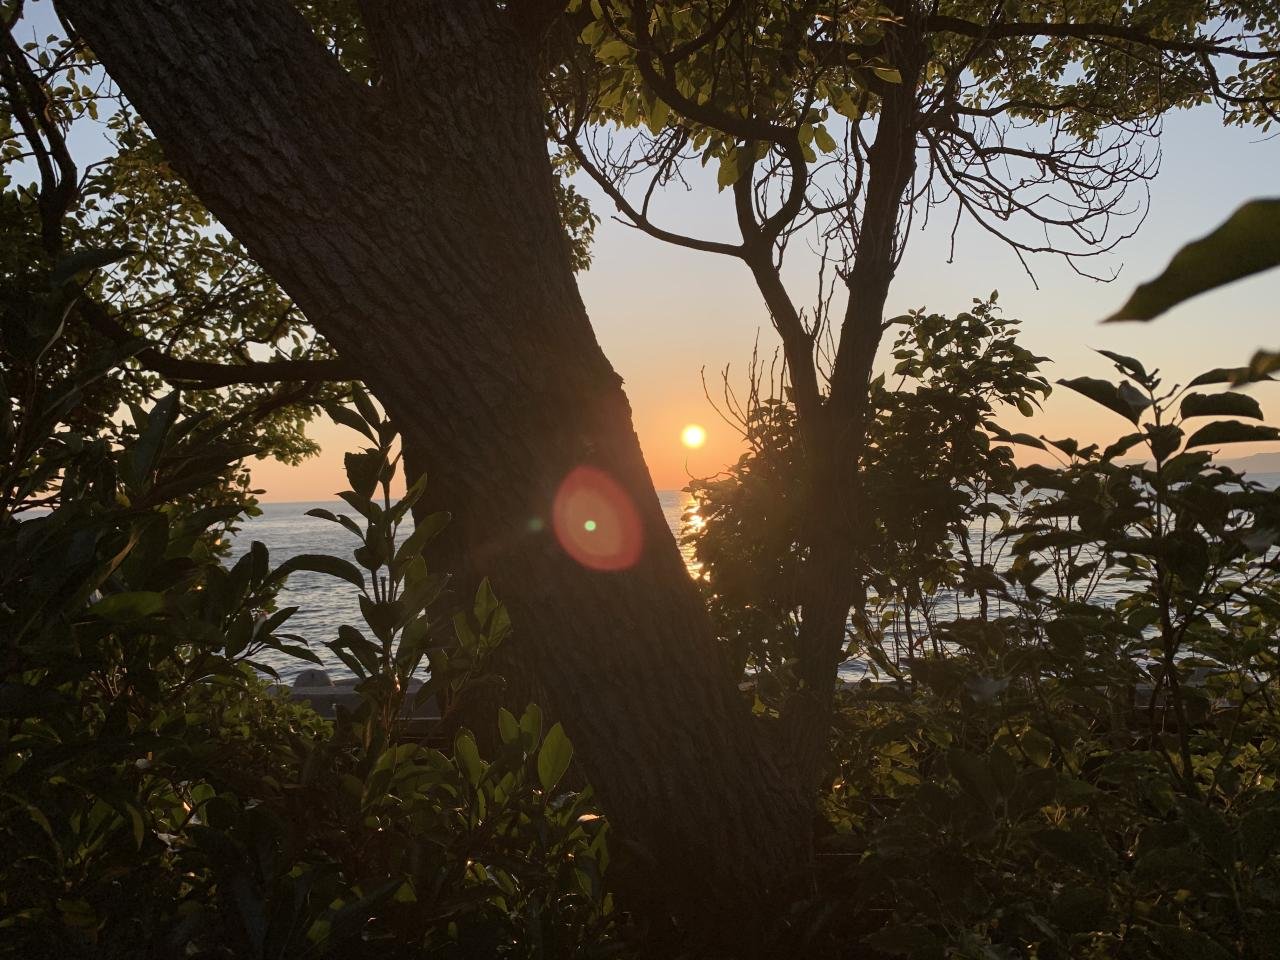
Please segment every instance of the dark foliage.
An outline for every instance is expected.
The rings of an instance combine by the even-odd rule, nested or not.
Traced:
[[[898,375],[921,380],[920,387],[880,400],[876,450],[866,466],[880,541],[866,563],[870,617],[849,623],[849,653],[871,672],[839,694],[814,900],[797,908],[783,936],[819,956],[861,944],[867,957],[1270,957],[1280,934],[1280,759],[1277,703],[1280,494],[1214,462],[1206,447],[1276,435],[1271,428],[1242,422],[1263,416],[1255,400],[1228,388],[1233,371],[1210,371],[1185,387],[1168,387],[1133,358],[1107,353],[1122,380],[1063,380],[1128,421],[1134,431],[1106,448],[1007,432],[993,420],[998,399],[1017,404],[1047,390],[1031,357],[1012,348],[1011,329],[982,313],[998,351],[964,344],[974,318],[914,317],[895,354]],[[794,496],[795,450],[785,403],[760,405],[753,449],[722,481],[694,486],[699,517],[690,535],[729,650],[744,659],[758,714],[769,714],[785,685],[796,614],[777,585],[797,536],[792,515],[768,513]],[[1013,467],[1012,442],[1055,453],[1061,465]],[[940,365],[928,346],[943,330],[971,362]],[[910,418],[911,430],[896,431],[894,418]],[[896,441],[915,445],[889,456]],[[986,363],[994,353],[1013,365]]]
[[[559,788],[573,749],[558,724],[544,731],[539,708],[498,716],[501,749],[485,762],[465,728],[442,751],[408,736],[399,720],[406,682],[424,656],[434,667],[422,694],[453,705],[482,674],[486,657],[508,630],[505,611],[487,587],[452,618],[435,603],[443,584],[425,570],[420,548],[448,517],[428,518],[400,544],[395,535],[423,484],[394,505],[373,496],[391,480],[393,431],[365,398],[340,416],[373,439],[374,446],[348,458],[348,502],[363,517],[355,563],[333,557],[297,557],[273,568],[266,547],[257,543],[231,567],[221,561],[220,536],[254,504],[236,481],[247,447],[222,440],[226,431],[210,412],[191,412],[176,391],[133,413],[116,437],[78,431],[74,414],[86,390],[116,374],[123,353],[58,355],[61,319],[74,295],[54,280],[43,312],[6,312],[4,333],[3,484],[0,495],[0,739],[3,743],[0,771],[0,953],[25,957],[213,957],[571,955],[603,940],[612,924],[610,900],[602,889],[605,825],[584,793]],[[277,607],[275,592],[296,569],[325,571],[359,589],[372,640],[344,625],[332,645],[361,677],[362,706],[330,723],[259,680],[264,651],[316,660],[300,638],[285,632],[294,609]]]

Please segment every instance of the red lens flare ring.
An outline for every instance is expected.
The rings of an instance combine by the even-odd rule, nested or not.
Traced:
[[[638,561],[643,547],[643,532],[639,515],[629,495],[610,475],[594,467],[580,465],[569,473],[558,488],[552,507],[552,524],[557,540],[566,553],[582,566],[599,571],[618,571],[630,568]]]

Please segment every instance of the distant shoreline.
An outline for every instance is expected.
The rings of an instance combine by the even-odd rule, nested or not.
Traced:
[[[257,501],[261,505],[281,506],[344,503],[338,496],[333,497],[301,500],[277,500],[266,498],[262,498]],[[660,495],[670,494],[683,495],[685,490],[678,488],[665,488],[654,491]]]

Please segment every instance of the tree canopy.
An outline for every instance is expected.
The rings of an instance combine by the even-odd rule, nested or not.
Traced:
[[[5,206],[16,258],[4,277],[30,300],[69,270],[67,365],[88,355],[76,338],[118,344],[130,368],[105,380],[91,420],[110,424],[120,399],[155,391],[163,378],[285,457],[305,452],[300,423],[347,379],[366,382],[401,433],[410,474],[433,476],[420,508],[451,510],[449,565],[463,582],[487,572],[511,613],[518,669],[538,678],[633,860],[663,879],[664,910],[713,921],[721,934],[749,942],[758,907],[803,881],[813,861],[813,791],[825,775],[850,612],[864,620],[872,602],[868,546],[885,520],[906,539],[938,540],[901,517],[873,517],[876,466],[909,470],[921,452],[876,419],[898,403],[871,375],[886,325],[884,304],[913,221],[938,210],[999,234],[1018,255],[1055,251],[1077,265],[1123,238],[1138,223],[1163,113],[1212,100],[1234,121],[1268,126],[1277,101],[1275,8],[1156,2],[1105,10],[1092,3],[1006,6],[713,2],[362,2],[59,0],[63,34],[23,49],[23,4],[7,4],[5,151],[29,173],[8,185]],[[584,170],[636,227],[688,248],[742,259],[781,338],[787,373],[778,421],[794,427],[796,580],[795,682],[769,722],[753,715],[724,665],[712,624],[662,519],[619,379],[600,349],[573,280],[595,220],[562,177]],[[1160,430],[1137,437],[1161,448],[1156,475],[1115,468],[1113,451],[1072,447],[1082,464],[1064,483],[1098,496],[1071,501],[1146,510],[1159,542],[1120,545],[1163,625],[1163,663],[1177,689],[1176,649],[1206,601],[1196,593],[1174,625],[1171,578],[1201,584],[1200,532],[1169,531]],[[624,573],[580,566],[544,525],[564,481],[587,466],[618,525],[645,538]],[[949,322],[978,344],[994,332],[1019,382],[995,392],[1029,404],[1042,391],[1033,362],[975,311],[960,318],[919,317],[902,351],[930,356],[908,373],[970,384]],[[652,196],[699,162],[713,164],[739,228],[739,241],[678,236],[649,221]],[[981,384],[967,406],[902,405],[915,430],[963,419],[967,460],[1003,470],[1007,455],[979,456],[991,419]],[[805,236],[822,252],[826,288],[815,306],[803,310],[780,279],[787,245]],[[1001,642],[983,670],[1056,637],[986,623],[952,628],[957,643]],[[1080,385],[1119,411],[1158,410],[1155,379],[1120,357],[1129,384]],[[1222,540],[1215,577],[1251,549],[1239,530],[1186,503],[1187,517]],[[112,139],[105,160],[74,156],[68,129],[97,115]],[[1183,710],[1178,757],[1160,748],[1176,780],[1198,796]],[[946,756],[956,780],[999,763]],[[1107,550],[1082,511],[1066,534]],[[978,700],[994,702],[1005,680],[977,674]],[[1267,524],[1270,508],[1244,483],[1241,503]],[[1030,557],[1007,578],[1013,590],[1034,586]],[[1065,609],[1032,596],[1026,621]],[[1200,485],[1206,501],[1239,478],[1223,476]],[[975,589],[1006,589],[983,567]],[[124,254],[115,274],[83,274]],[[1146,491],[1119,498],[1110,484]]]

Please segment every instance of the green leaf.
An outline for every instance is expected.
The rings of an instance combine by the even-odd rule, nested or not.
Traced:
[[[1183,798],[1177,802],[1180,814],[1198,840],[1208,857],[1222,867],[1229,869],[1237,858],[1234,828],[1217,808],[1195,800]]]
[[[146,591],[130,591],[110,595],[89,607],[89,614],[110,621],[120,623],[139,620],[162,612],[164,605],[164,595],[158,592]]]
[[[1159,276],[1138,288],[1124,305],[1105,321],[1150,320],[1176,305],[1199,294],[1280,264],[1280,197],[1249,202],[1241,207],[1224,223],[1208,235],[1183,247]]]
[[[1280,431],[1273,427],[1241,423],[1237,421],[1215,421],[1195,432],[1187,442],[1187,449],[1199,446],[1210,446],[1229,443],[1274,440],[1280,438]]]
[[[129,818],[136,849],[140,850],[146,835],[146,825],[142,811],[135,804],[125,803],[124,808]]]
[[[1045,450],[1045,445],[1041,439],[1027,433],[1012,433],[998,424],[992,423],[989,427],[991,434],[999,441],[1018,444]]]
[[[1149,424],[1145,427],[1153,455],[1157,461],[1162,461],[1176,451],[1181,446],[1184,434],[1180,428],[1171,424],[1163,424],[1159,425]]]
[[[850,120],[857,122],[862,119],[862,110],[859,101],[847,90],[840,89],[831,92],[831,104],[839,114]]]
[[[371,498],[375,491],[384,460],[380,452],[370,449],[360,452],[349,452],[344,455],[345,470],[353,491],[362,498],[367,499]]]
[[[302,554],[288,559],[277,568],[272,575],[273,580],[282,580],[292,573],[299,571],[322,573],[342,579],[363,590],[365,585],[362,573],[354,564],[342,558],[321,554]]]
[[[1185,451],[1170,459],[1164,466],[1164,475],[1167,482],[1175,483],[1185,481],[1200,473],[1212,458],[1208,452],[1202,451],[1191,452]]]
[[[1252,358],[1249,365],[1243,373],[1232,381],[1235,384],[1273,379],[1269,374],[1280,369],[1280,352],[1263,351],[1259,350]]]
[[[348,427],[357,431],[372,441],[377,442],[376,436],[372,430],[358,414],[343,404],[334,403],[325,406],[325,411],[335,422]]]
[[[1265,553],[1280,540],[1280,529],[1261,527],[1255,527],[1239,533],[1239,539],[1248,551],[1256,555],[1260,555]]]
[[[1020,736],[1018,741],[1021,748],[1031,762],[1042,768],[1048,767],[1052,757],[1053,741],[1048,737],[1033,728],[1029,728]]]
[[[348,516],[344,514],[337,514],[332,511],[322,508],[314,508],[305,512],[305,515],[326,520],[343,526],[358,537],[362,537],[363,533],[357,524]]]
[[[545,794],[550,795],[553,789],[566,771],[573,756],[573,748],[560,723],[556,723],[547,733],[539,750],[537,762],[538,778]]]
[[[888,83],[894,84],[898,84],[902,83],[902,77],[900,71],[895,68],[887,67],[873,67],[872,71],[878,78]]]
[[[837,144],[835,140],[823,125],[819,124],[814,129],[814,139],[819,149],[826,153],[831,153],[835,152],[837,148]]]
[[[139,436],[128,448],[127,459],[129,473],[133,483],[140,487],[145,486],[156,467],[166,439],[176,420],[178,413],[179,391],[173,390],[156,402],[152,408],[145,416],[145,424],[139,424]]]
[[[362,495],[352,491],[343,491],[337,495],[370,523],[370,527],[380,523],[384,512],[379,504],[373,501],[371,497]],[[363,533],[356,534],[363,537]]]
[[[447,512],[441,511],[429,515],[416,524],[413,532],[397,549],[393,560],[398,564],[405,561],[409,558],[421,553],[426,544],[450,523],[451,515]]]
[[[1119,384],[1118,391],[1120,398],[1133,412],[1135,416],[1139,415],[1143,410],[1152,405],[1152,399],[1126,381]]]
[[[1098,349],[1096,352],[1111,359],[1123,373],[1129,374],[1141,381],[1145,381],[1148,375],[1143,365],[1136,359],[1110,351]]]
[[[402,600],[374,602],[367,594],[361,593],[358,597],[361,613],[367,623],[381,641],[388,642],[393,632],[404,619],[404,606]]]
[[[1256,377],[1252,376],[1251,367],[1223,368],[1214,368],[1196,377],[1187,384],[1188,387],[1217,384],[1237,384],[1245,382],[1253,382],[1261,380],[1275,380],[1264,372]]]
[[[528,704],[520,720],[520,728],[528,750],[539,742],[541,737],[543,721],[541,711],[537,704]]]
[[[733,148],[720,158],[717,180],[718,189],[722,190],[736,182],[740,177],[739,164],[739,153],[737,149]]]
[[[1102,453],[1102,460],[1109,461],[1128,452],[1134,446],[1142,442],[1144,438],[1143,433],[1132,433],[1121,437],[1116,441],[1105,448]]]
[[[1010,442],[1043,450],[1046,449],[1042,440],[1032,435],[1024,433],[1012,433],[1003,438]]]
[[[367,638],[357,629],[345,624],[338,627],[338,639],[325,644],[337,654],[350,666],[352,665],[345,653],[354,659],[368,676],[378,673],[380,668],[381,649]],[[362,670],[353,668],[356,675],[363,675]]]
[[[357,386],[353,391],[353,400],[360,415],[371,427],[381,422],[381,417],[367,392]]]
[[[1060,385],[1065,386],[1091,399],[1127,419],[1136,425],[1142,408],[1134,409],[1134,405],[1126,397],[1122,396],[1121,389],[1108,381],[1087,377],[1079,377],[1071,379],[1061,379],[1057,381]]]
[[[627,56],[632,49],[626,41],[619,39],[612,39],[600,45],[595,52],[598,59],[606,62],[619,60]]]
[[[654,98],[652,106],[648,114],[648,124],[652,132],[657,133],[662,131],[665,127],[670,114],[670,108],[665,102],[658,98]]]
[[[520,725],[513,715],[504,707],[500,707],[498,713],[498,724],[500,736],[504,744],[514,743],[520,737]]]
[[[1068,933],[1084,933],[1099,929],[1106,919],[1109,902],[1106,890],[1081,886],[1064,885],[1054,898],[1051,909],[1050,917],[1054,923]]]
[[[473,786],[478,785],[484,773],[485,766],[480,757],[477,746],[471,733],[464,728],[458,731],[454,743],[454,760]]]
[[[1186,418],[1205,416],[1224,416],[1245,417],[1262,420],[1263,413],[1256,399],[1245,394],[1234,392],[1214,394],[1191,393],[1186,395],[1181,402],[1180,409],[1181,417]]]
[[[489,580],[484,578],[477,589],[473,609],[476,620],[487,634],[494,636],[505,636],[505,632],[510,628],[510,619],[505,608],[497,596]]]

